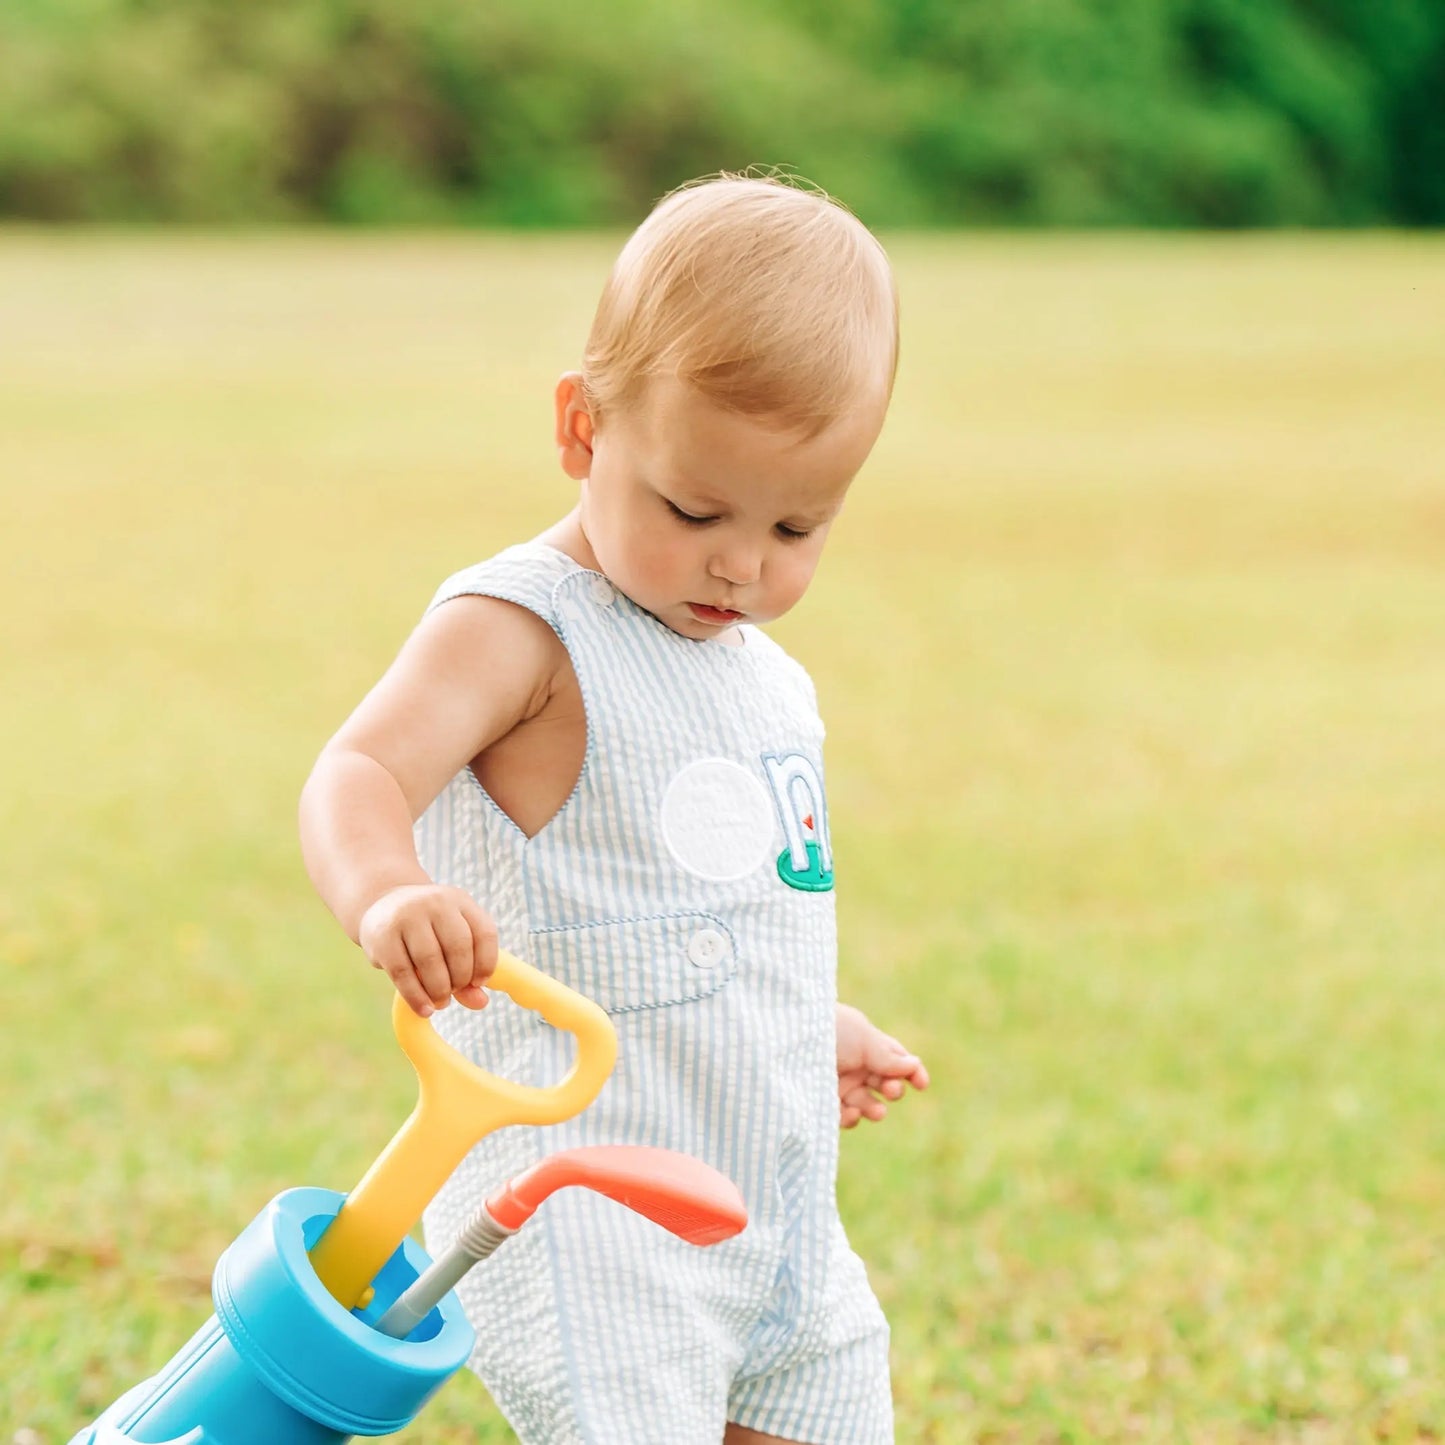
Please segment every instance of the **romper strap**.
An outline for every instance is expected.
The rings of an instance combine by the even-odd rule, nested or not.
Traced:
[[[442,583],[426,609],[428,613],[449,600],[465,595],[488,596],[515,603],[538,615],[561,636],[560,620],[555,591],[564,579],[582,569],[574,559],[546,544],[527,542],[509,547],[496,555],[456,573]]]

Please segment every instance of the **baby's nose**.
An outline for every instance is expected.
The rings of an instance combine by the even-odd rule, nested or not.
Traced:
[[[735,586],[744,586],[758,581],[761,568],[761,555],[754,549],[734,547],[713,556],[708,568],[712,575]]]

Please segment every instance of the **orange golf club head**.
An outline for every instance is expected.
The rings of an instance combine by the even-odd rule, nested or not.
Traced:
[[[553,1192],[562,1187],[583,1186],[619,1202],[690,1243],[709,1246],[738,1234],[748,1223],[743,1198],[734,1183],[704,1162],[669,1150],[643,1146],[606,1145],[576,1148],[551,1156],[504,1184],[485,1204],[495,1223],[510,1231],[518,1229]]]

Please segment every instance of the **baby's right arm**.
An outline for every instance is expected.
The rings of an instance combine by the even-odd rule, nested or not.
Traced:
[[[324,748],[300,796],[300,830],[304,864],[322,899],[374,966],[387,972],[402,997],[423,1018],[455,997],[471,1008],[486,1003],[482,985],[497,963],[496,927],[488,913],[462,889],[435,884],[422,870],[415,849],[411,825],[457,772],[545,704],[566,652],[548,624],[519,606],[493,598],[462,596],[427,613],[386,673]]]

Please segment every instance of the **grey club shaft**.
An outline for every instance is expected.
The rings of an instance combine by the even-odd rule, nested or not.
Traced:
[[[447,1294],[474,1265],[491,1255],[514,1231],[506,1229],[493,1219],[483,1203],[470,1217],[451,1246],[405,1290],[377,1322],[376,1329],[393,1338],[405,1338]]]

